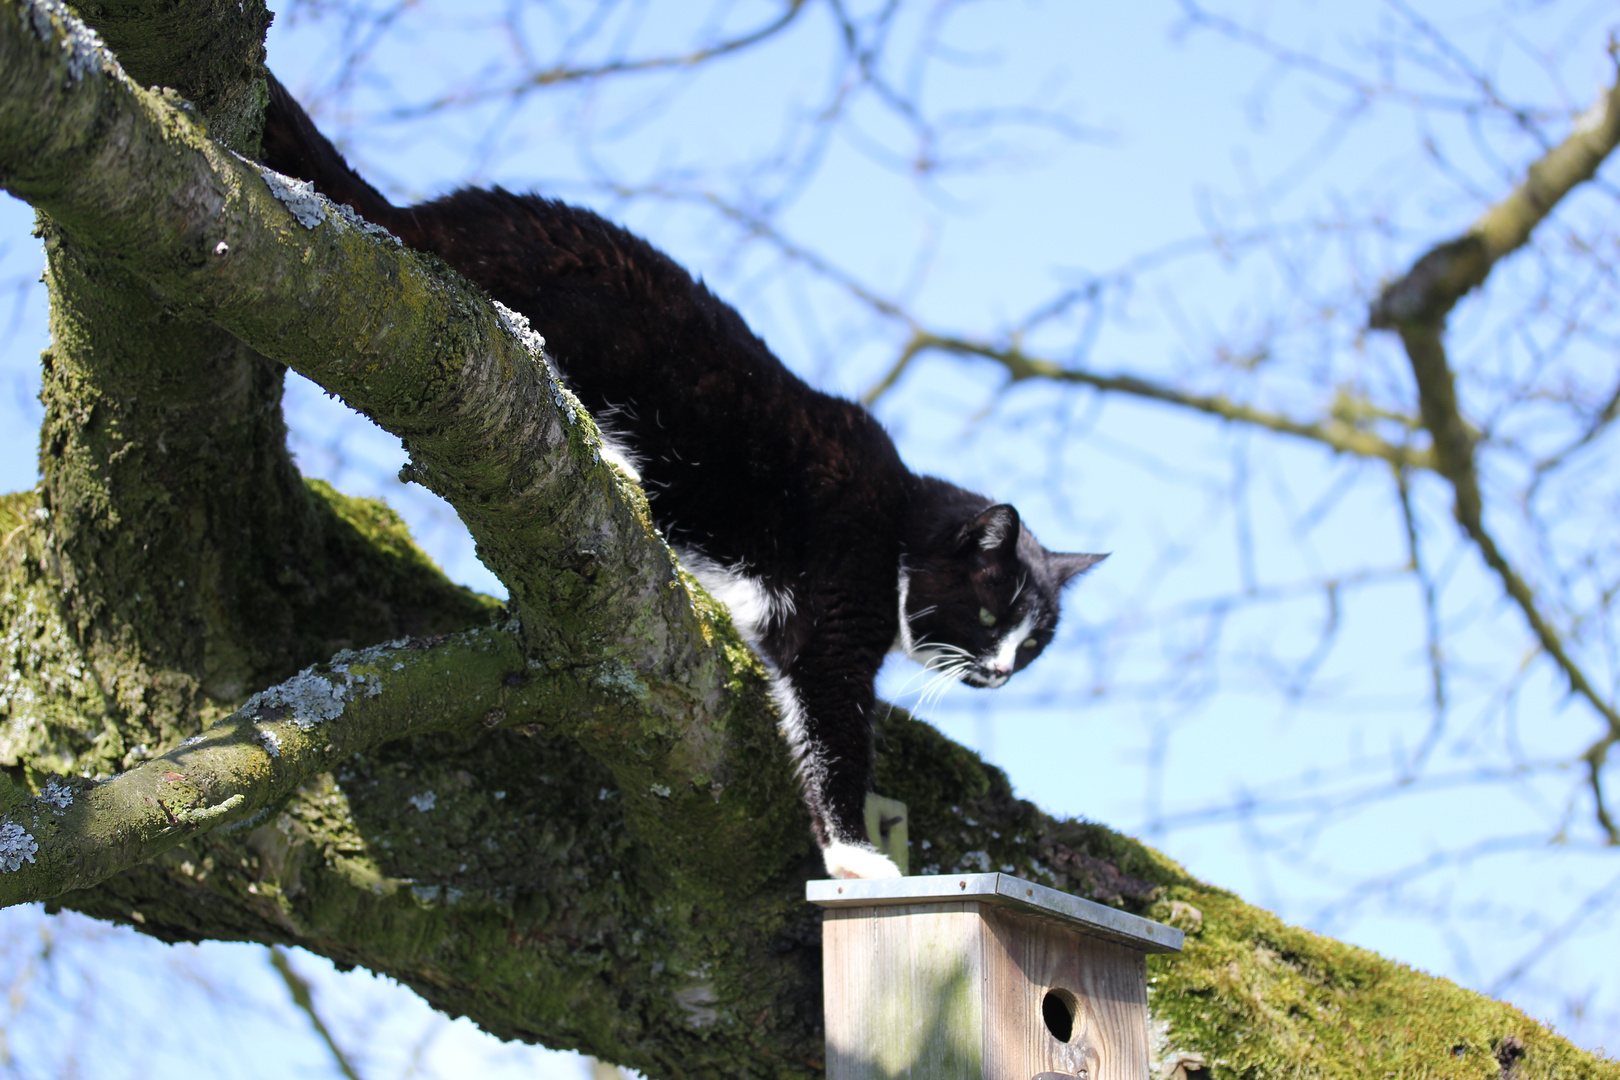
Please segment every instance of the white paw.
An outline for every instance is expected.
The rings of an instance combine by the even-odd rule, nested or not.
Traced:
[[[830,877],[842,879],[857,878],[893,878],[901,876],[899,869],[891,859],[868,846],[837,842],[823,849],[823,856]]]

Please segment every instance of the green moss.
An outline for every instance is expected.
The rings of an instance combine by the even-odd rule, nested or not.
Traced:
[[[396,636],[437,634],[488,621],[502,610],[500,601],[452,583],[415,543],[402,519],[382,501],[343,495],[322,479],[305,479],[320,528],[327,538],[310,569],[326,583],[337,583],[349,596],[350,611],[327,611],[323,619],[330,627],[333,614],[339,617],[339,634],[350,643],[337,647],[361,647]]]
[[[125,71],[140,84],[172,87],[207,118],[210,134],[237,152],[257,157],[267,95],[263,74],[263,36],[272,18],[262,0],[211,0],[205,5],[140,3],[127,0],[89,0],[76,6],[82,17],[93,25],[117,54]]]
[[[124,737],[108,716],[100,683],[62,619],[57,591],[40,570],[45,555],[41,541],[39,493],[31,491],[0,496],[0,645],[0,764],[34,773],[76,773],[89,776],[109,775],[128,757]]]
[[[32,490],[5,494],[0,494],[0,558],[5,558],[11,543],[19,537],[20,531],[31,518],[39,504],[38,493]]]
[[[1620,1077],[1620,1064],[1591,1056],[1509,1006],[1366,951],[1292,927],[1226,893],[1200,886],[1173,887],[1156,913],[1165,915],[1170,897],[1201,912],[1201,925],[1190,931],[1183,954],[1150,959],[1153,1008],[1168,1027],[1171,1046],[1203,1054],[1217,1077],[1351,1077],[1374,1076],[1467,1078]]]

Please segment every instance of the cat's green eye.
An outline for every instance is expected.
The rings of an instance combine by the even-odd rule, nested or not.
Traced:
[[[997,621],[996,616],[990,612],[988,608],[981,607],[979,614],[979,620],[981,624],[987,627],[994,626]]]
[[[1036,639],[1032,638],[1026,638],[1021,644],[1022,647],[1028,649],[1035,648],[1038,643]]]

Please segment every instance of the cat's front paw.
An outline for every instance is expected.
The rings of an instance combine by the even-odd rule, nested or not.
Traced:
[[[862,878],[893,878],[902,876],[898,867],[890,858],[868,845],[859,845],[836,842],[823,849],[823,857],[830,877],[839,879]]]

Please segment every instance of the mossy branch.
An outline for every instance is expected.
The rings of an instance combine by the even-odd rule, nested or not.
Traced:
[[[473,286],[430,258],[403,249],[320,200],[277,187],[293,209],[275,197],[257,168],[213,143],[188,111],[131,83],[77,22],[40,4],[7,0],[0,40],[0,171],[6,189],[47,212],[80,241],[119,255],[123,265],[183,311],[213,321],[256,349],[304,374],[406,441],[416,477],[454,504],[479,543],[481,557],[506,583],[524,612],[531,650],[559,660],[612,653],[615,640],[653,611],[674,631],[661,637],[670,652],[639,661],[678,666],[691,661],[688,642],[705,642],[670,555],[652,527],[639,494],[599,457],[596,430],[510,315],[501,313]],[[555,568],[588,561],[612,585],[597,589],[584,574],[559,596]],[[588,554],[579,549],[582,537],[596,543]]]
[[[92,885],[209,831],[257,818],[305,782],[351,756],[390,741],[427,732],[498,727],[536,712],[542,701],[558,697],[557,687],[532,677],[516,634],[491,627],[438,640],[404,641],[340,655],[323,670],[312,669],[254,696],[248,704],[174,749],[101,783],[61,777],[48,782],[40,795],[0,813],[0,830],[10,829],[6,846],[19,865],[0,876],[0,906],[43,900]]]
[[[429,257],[406,250],[323,201],[278,185],[279,199],[255,166],[213,143],[188,111],[131,83],[92,34],[62,9],[30,0],[0,3],[0,180],[9,191],[45,210],[78,241],[111,253],[177,308],[222,326],[255,349],[312,379],[404,440],[414,476],[455,506],[478,544],[480,557],[509,586],[529,655],[554,670],[610,664],[624,668],[628,683],[648,689],[647,709],[663,719],[658,755],[667,757],[673,743],[709,741],[702,724],[724,712],[741,653],[727,647],[682,580],[674,557],[651,524],[642,494],[600,456],[597,429],[554,374],[520,319],[492,304],[479,290]],[[596,730],[585,716],[577,734],[588,746],[596,735],[617,745],[623,732]]]

